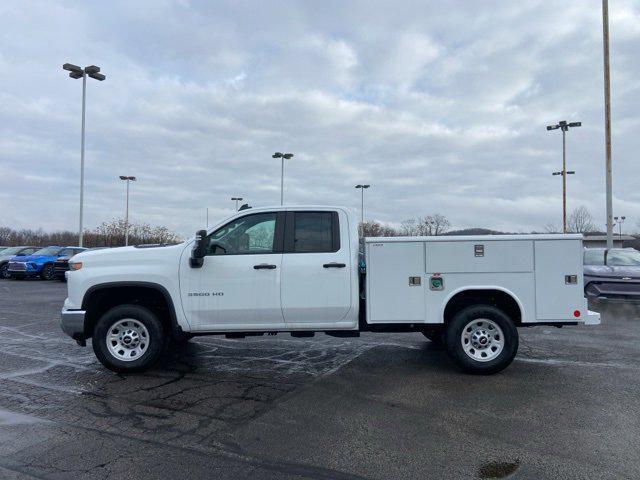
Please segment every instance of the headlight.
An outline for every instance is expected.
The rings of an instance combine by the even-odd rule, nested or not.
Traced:
[[[70,261],[69,264],[69,268],[71,271],[75,271],[81,269],[83,264],[81,263],[83,262],[74,262]]]

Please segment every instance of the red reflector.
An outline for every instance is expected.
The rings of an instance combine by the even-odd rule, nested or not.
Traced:
[[[580,317],[581,313],[579,310],[575,310],[573,313],[575,318]]]

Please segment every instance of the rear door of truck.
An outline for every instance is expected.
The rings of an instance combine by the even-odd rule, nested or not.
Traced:
[[[309,211],[305,210],[287,211],[285,227],[284,252],[282,262],[282,275],[281,296],[283,313],[286,324],[293,328],[302,328],[320,325],[330,327],[344,319],[351,308],[351,275],[352,269],[348,228],[342,228],[341,219],[346,220],[345,212],[326,210]]]

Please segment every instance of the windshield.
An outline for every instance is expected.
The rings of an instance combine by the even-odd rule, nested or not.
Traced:
[[[14,255],[18,253],[22,250],[22,247],[11,247],[4,250],[0,251],[0,255]]]
[[[610,250],[607,256],[607,265],[612,266],[640,266],[640,252],[632,249],[627,250]]]
[[[56,256],[61,249],[60,247],[46,247],[48,248],[43,248],[33,253],[33,255],[52,256]]]

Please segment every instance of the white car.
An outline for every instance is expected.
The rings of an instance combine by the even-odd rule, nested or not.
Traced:
[[[467,372],[486,374],[500,371],[511,363],[518,349],[518,326],[599,324],[599,314],[588,311],[583,294],[581,235],[518,235],[463,237],[402,237],[365,239],[365,269],[359,262],[358,217],[343,207],[301,206],[242,210],[214,227],[179,245],[130,247],[81,253],[72,258],[68,275],[68,295],[62,311],[62,329],[82,346],[90,336],[95,354],[106,367],[118,372],[141,371],[157,362],[169,338],[184,339],[194,335],[223,334],[235,338],[272,332],[289,332],[295,336],[313,336],[316,331],[337,336],[358,336],[361,331],[386,332],[419,332],[436,341],[442,340],[452,360]]]

